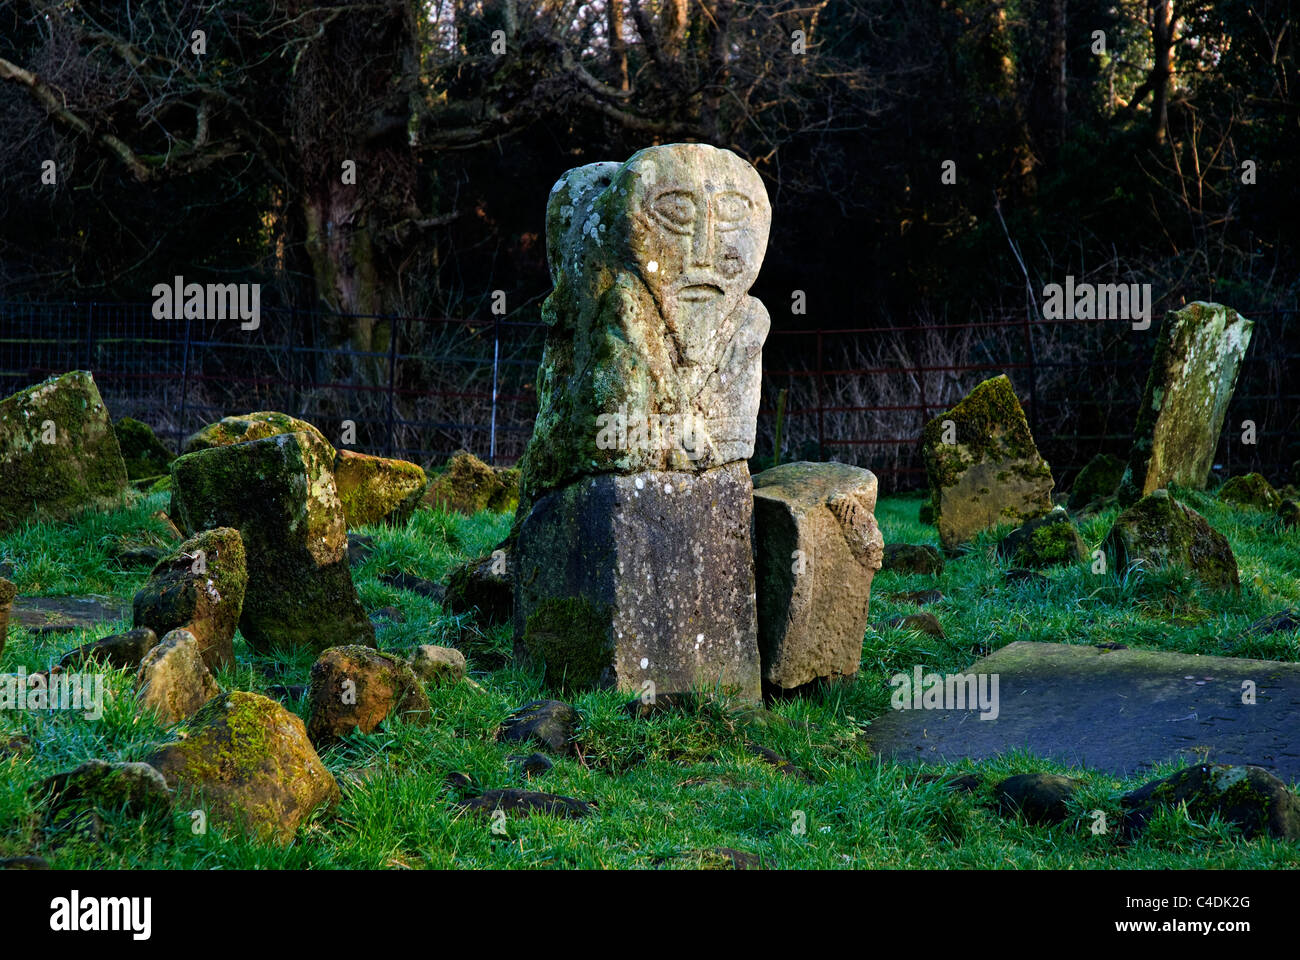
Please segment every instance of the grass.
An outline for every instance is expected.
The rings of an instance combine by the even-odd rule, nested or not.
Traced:
[[[354,736],[322,755],[344,789],[340,806],[306,823],[293,845],[282,849],[216,830],[195,836],[187,810],[177,810],[170,825],[108,812],[100,840],[44,843],[30,787],[89,758],[140,760],[167,732],[135,711],[131,674],[109,673],[107,712],[97,723],[73,713],[0,713],[0,746],[16,735],[31,737],[30,748],[0,759],[0,857],[39,852],[57,868],[688,868],[719,864],[711,848],[737,848],[776,868],[1274,868],[1300,865],[1296,846],[1267,839],[1244,841],[1222,822],[1194,823],[1182,809],[1162,811],[1133,845],[1091,831],[1093,809],[1118,822],[1120,794],[1149,778],[1123,781],[1026,755],[916,769],[877,759],[864,747],[860,734],[889,707],[888,676],[918,664],[937,672],[963,671],[978,657],[1018,639],[1076,643],[1122,642],[1132,647],[1300,661],[1300,639],[1294,631],[1235,641],[1250,621],[1300,601],[1300,533],[1281,531],[1263,514],[1226,507],[1203,493],[1179,494],[1229,538],[1241,567],[1240,595],[1208,595],[1176,572],[1097,576],[1084,566],[1051,572],[1049,585],[1004,586],[1004,563],[990,556],[996,536],[984,535],[940,577],[878,573],[872,590],[872,624],[917,608],[888,599],[895,592],[940,587],[946,598],[932,607],[948,633],[945,640],[877,626],[868,631],[856,682],[757,714],[720,703],[640,721],[624,714],[625,695],[600,690],[570,698],[582,716],[576,756],[556,758],[553,769],[527,783],[506,757],[529,750],[494,741],[500,720],[527,700],[552,695],[538,674],[511,667],[509,628],[482,628],[469,616],[451,616],[433,600],[380,583],[379,574],[394,569],[437,581],[460,559],[486,552],[508,529],[509,517],[487,514],[467,517],[420,510],[405,529],[368,528],[376,551],[354,574],[365,608],[398,607],[406,622],[379,621],[380,648],[404,653],[421,643],[454,645],[466,652],[475,685],[429,688],[434,721],[423,729],[392,721],[379,733]],[[20,594],[104,593],[129,602],[146,572],[119,566],[109,555],[116,541],[164,542],[166,530],[151,514],[167,504],[156,494],[115,512],[87,514],[70,524],[34,524],[0,539],[0,557],[12,563]],[[992,784],[1007,774],[1036,771],[1065,772],[1084,781],[1073,818],[1054,828],[1002,817],[991,807]],[[582,820],[509,819],[504,833],[455,809],[453,802],[479,791],[513,785],[596,801],[600,813]],[[218,676],[223,687],[265,692],[272,684],[306,683],[311,656],[254,657],[237,636],[237,667]],[[76,645],[131,625],[124,621],[91,632],[41,637],[12,626],[0,672],[43,669]],[[935,531],[917,522],[918,498],[884,498],[876,512],[887,542],[935,543]],[[919,774],[982,773],[985,786],[971,794],[953,792]],[[1099,543],[1116,514],[1112,509],[1080,523],[1088,544]],[[771,748],[807,776],[783,772],[747,748],[749,742]],[[469,776],[472,787],[447,785],[452,771]]]

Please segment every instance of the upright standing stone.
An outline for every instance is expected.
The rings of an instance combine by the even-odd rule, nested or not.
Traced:
[[[27,520],[43,518],[63,520],[84,509],[120,496],[127,486],[126,468],[108,413],[89,371],[74,371],[46,380],[0,401],[0,533],[15,527]]]
[[[925,426],[922,438],[922,451],[929,482],[936,523],[943,548],[951,550],[983,531],[1004,523],[1018,526],[1052,510],[1051,493],[1054,483],[1049,467],[1036,449],[1026,418],[1006,375],[984,381],[956,406],[938,415]]]
[[[795,462],[775,467],[754,476],[756,567],[760,649],[764,683],[784,692],[818,680],[833,680],[854,676],[858,671],[866,628],[872,579],[883,561],[883,539],[873,514],[877,493],[877,479],[870,471],[846,464]]]
[[[349,644],[374,645],[374,629],[358,600],[347,560],[346,524],[333,479],[334,450],[312,433],[285,433],[253,441],[209,448],[177,458],[172,467],[174,513],[188,532],[224,526],[238,529],[246,551],[247,583],[239,625],[247,642],[258,652],[268,652],[273,645],[319,650]]]
[[[771,206],[755,169],[730,152],[699,144],[674,144],[641,150],[624,164],[598,163],[571,170],[552,189],[547,211],[547,245],[554,290],[542,308],[550,329],[538,379],[539,411],[531,441],[521,463],[520,506],[514,534],[515,626],[519,652],[544,660],[548,677],[571,684],[596,684],[659,693],[721,687],[755,699],[760,693],[751,543],[752,487],[745,460],[752,455],[760,391],[761,351],[770,323],[763,304],[748,295],[766,248]]]
[[[1156,490],[1175,485],[1196,489],[1204,489],[1244,355],[1251,338],[1254,324],[1227,306],[1199,301],[1167,314],[1162,323],[1135,430],[1134,443],[1118,494],[1121,504],[1128,505]]]

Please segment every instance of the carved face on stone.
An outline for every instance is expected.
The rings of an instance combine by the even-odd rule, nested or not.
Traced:
[[[626,213],[624,239],[634,264],[680,348],[690,362],[705,362],[726,343],[734,329],[736,308],[758,275],[768,236],[771,210],[762,181],[752,166],[731,152],[700,144],[675,144],[641,150],[629,161],[611,188]]]

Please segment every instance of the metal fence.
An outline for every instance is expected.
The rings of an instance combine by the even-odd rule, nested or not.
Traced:
[[[307,311],[264,310],[257,330],[241,331],[238,321],[157,320],[148,304],[0,304],[0,397],[68,368],[90,369],[113,415],[142,419],[175,449],[201,425],[231,414],[271,408],[304,417],[340,443],[349,420],[355,430],[353,449],[434,464],[463,447],[498,465],[517,461],[531,433],[537,407],[534,382],[546,331],[542,324],[501,319],[481,321],[415,317],[370,317],[383,349],[357,350],[328,345],[353,318]],[[772,459],[779,396],[785,392],[781,459],[838,459],[871,467],[887,490],[920,486],[924,475],[917,443],[924,422],[948,408],[986,377],[1007,373],[1025,407],[1038,445],[1061,483],[1099,451],[1126,456],[1159,325],[1141,332],[1120,321],[1039,321],[1003,316],[906,326],[773,331],[767,343],[756,455],[762,463]],[[1300,391],[1289,375],[1300,355],[1300,329],[1295,310],[1244,311],[1256,327],[1220,443],[1219,458],[1227,474],[1256,468],[1280,484],[1300,455]],[[1255,443],[1243,443],[1241,423],[1255,423]]]

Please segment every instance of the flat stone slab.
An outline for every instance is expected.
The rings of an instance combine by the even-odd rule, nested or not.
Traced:
[[[1145,774],[1158,762],[1256,764],[1288,782],[1300,781],[1300,663],[1240,659],[1132,649],[1105,650],[1090,646],[1016,641],[973,664],[963,673],[998,675],[997,717],[981,720],[980,709],[893,709],[873,722],[865,738],[878,753],[898,761],[936,762],[988,758],[1018,749],[1065,764],[1103,771],[1121,777]],[[1244,681],[1254,683],[1254,705],[1243,703]]]
[[[47,634],[71,632],[75,630],[92,628],[102,623],[132,618],[130,605],[106,596],[87,595],[56,597],[19,597],[15,599],[10,616],[10,622],[34,632]]]

